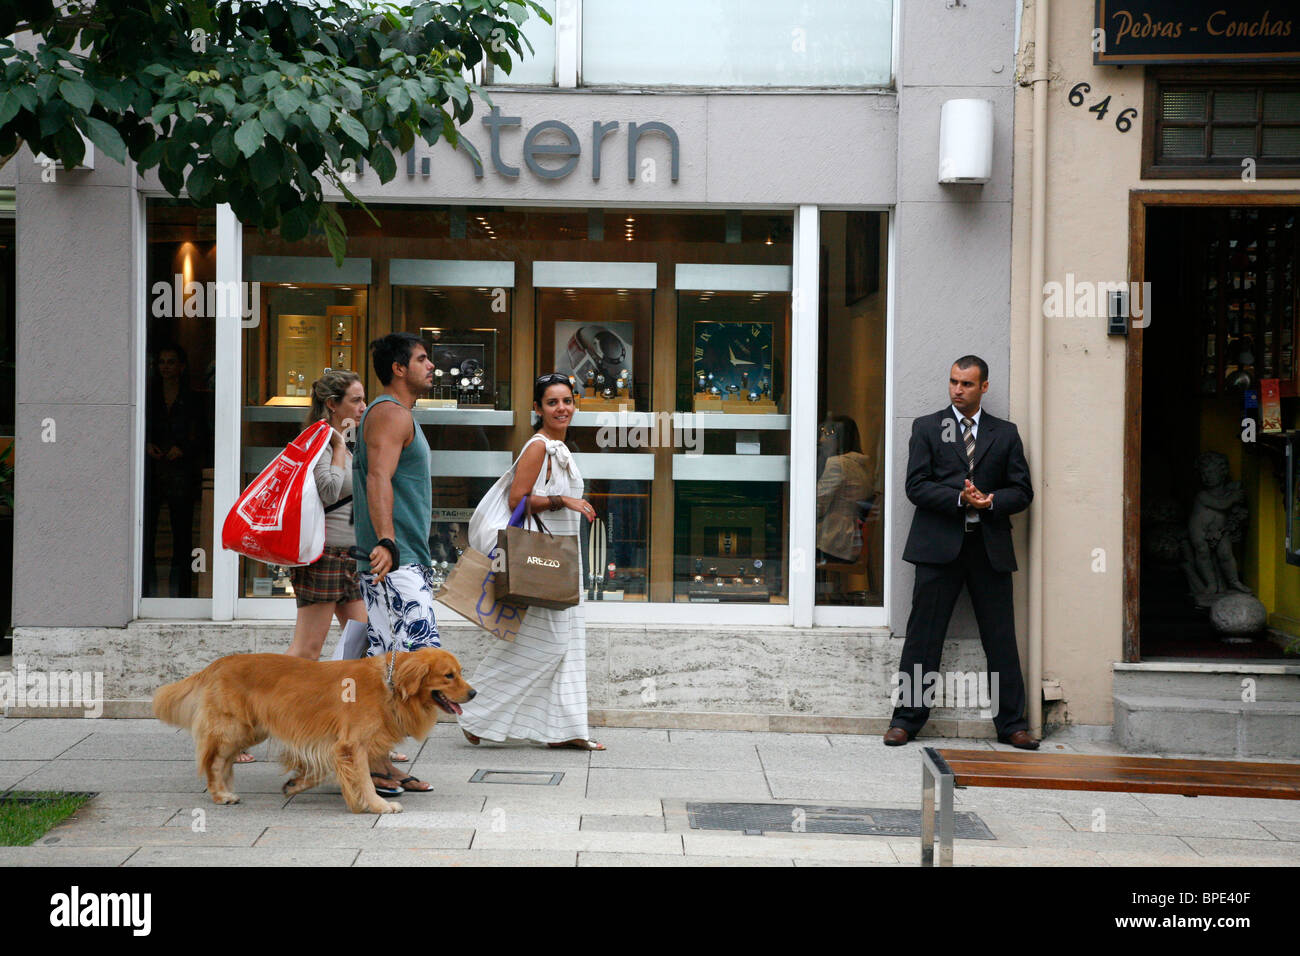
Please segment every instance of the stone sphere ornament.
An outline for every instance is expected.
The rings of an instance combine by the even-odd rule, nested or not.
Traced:
[[[1212,625],[1216,631],[1228,638],[1249,636],[1263,630],[1267,621],[1267,610],[1264,604],[1251,594],[1241,593],[1228,593],[1216,600],[1210,608],[1210,617]]]

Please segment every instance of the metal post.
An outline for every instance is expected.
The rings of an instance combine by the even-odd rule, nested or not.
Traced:
[[[923,750],[922,761],[922,797],[920,839],[921,843],[921,867],[932,867],[934,863],[934,843],[935,829],[934,822],[935,800],[935,783],[933,773],[935,768]]]
[[[939,865],[949,867],[953,866],[953,845],[954,813],[953,809],[954,777],[950,774],[944,774],[939,777]]]

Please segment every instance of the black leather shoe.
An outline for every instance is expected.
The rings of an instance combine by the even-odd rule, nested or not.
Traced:
[[[906,730],[900,727],[890,727],[883,736],[883,741],[886,746],[901,746],[907,744],[911,739]]]
[[[1032,737],[1024,730],[1018,730],[1007,736],[998,738],[999,742],[1021,749],[1030,750],[1038,750],[1040,742]]]

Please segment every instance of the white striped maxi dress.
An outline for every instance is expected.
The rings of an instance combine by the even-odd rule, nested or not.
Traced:
[[[471,734],[490,741],[523,740],[551,743],[588,738],[586,669],[585,598],[580,587],[580,603],[574,607],[557,610],[529,607],[515,641],[496,640],[471,677],[477,696],[464,706],[458,723]],[[548,453],[531,494],[582,497],[585,485],[568,449],[562,442],[550,440],[539,434],[528,441],[545,441]],[[579,513],[567,508],[542,514],[545,527],[555,535],[580,535],[583,518]],[[580,568],[580,582],[585,580]]]

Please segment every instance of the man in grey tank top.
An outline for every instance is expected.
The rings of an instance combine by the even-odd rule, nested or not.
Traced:
[[[367,611],[368,656],[389,652],[395,640],[401,652],[441,646],[434,613],[431,561],[429,547],[432,499],[429,445],[411,411],[417,399],[432,387],[433,367],[421,338],[409,332],[389,334],[371,343],[373,367],[385,390],[369,404],[359,424],[353,462],[354,517],[357,546],[370,557],[357,561],[361,588]],[[385,773],[374,773],[376,785],[420,792],[431,789],[428,784],[408,776],[404,780],[389,762]]]

